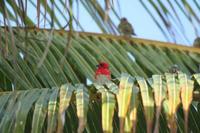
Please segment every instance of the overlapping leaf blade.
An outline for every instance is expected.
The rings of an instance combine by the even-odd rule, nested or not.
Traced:
[[[49,99],[48,106],[48,117],[47,132],[49,133],[53,133],[56,129],[56,120],[58,112],[57,105],[58,104],[57,101],[58,93],[59,89],[57,88],[53,89],[52,88],[52,92]]]
[[[194,81],[193,81],[189,79],[188,78],[186,74],[181,73],[181,74],[178,75],[181,89],[181,101],[183,106],[184,116],[184,122],[185,132],[188,132],[188,120],[189,108],[191,104],[193,97]]]
[[[115,99],[115,95],[109,92],[105,89],[103,90],[101,90],[102,110],[102,127],[104,132],[108,133],[112,133],[113,131],[113,125],[112,127],[113,119],[114,111],[116,102]]]
[[[59,93],[60,99],[59,108],[58,123],[57,132],[62,132],[63,130],[63,129],[65,122],[65,112],[67,109],[70,103],[71,98],[74,90],[74,87],[70,84],[65,84],[61,86],[60,89],[60,95]]]
[[[167,104],[168,111],[166,112],[167,114],[168,121],[168,125],[171,131],[172,132],[176,132],[177,128],[176,117],[175,119],[176,112],[180,103],[181,103],[180,96],[180,86],[177,80],[176,79],[174,74],[169,74],[167,73],[165,74],[166,76],[167,90],[168,94],[168,98],[166,102]]]
[[[30,112],[32,105],[33,107],[33,104],[40,95],[41,91],[37,90],[38,89],[34,90],[34,88],[32,91],[28,92],[26,96],[22,99],[25,101],[21,101],[24,103],[22,104],[20,100],[18,108],[16,112],[16,118],[14,131],[17,132],[25,132],[25,128],[26,122],[28,115],[27,117],[29,110]]]
[[[42,132],[43,125],[46,117],[47,112],[48,100],[49,96],[48,95],[48,91],[50,90],[46,89],[42,92],[41,93],[41,94],[37,101],[36,100],[35,107],[33,115],[32,126],[32,131],[30,132],[35,133]]]
[[[144,109],[145,119],[146,117],[147,131],[148,133],[152,132],[153,125],[154,111],[154,103],[152,94],[152,90],[150,90],[148,86],[146,80],[145,82],[144,78],[136,77],[138,78],[136,78],[140,88],[142,99],[142,101]]]
[[[20,108],[21,104],[20,100],[23,99],[27,92],[20,93],[12,92],[12,97],[9,97],[11,98],[7,100],[9,100],[8,103],[7,108],[6,106],[5,112],[1,120],[0,127],[0,132],[13,132],[13,128],[15,123],[14,122],[16,116],[15,114],[16,110]],[[16,101],[19,100],[18,102]]]
[[[159,132],[160,115],[161,113],[162,108],[162,104],[164,100],[166,97],[166,86],[163,85],[163,83],[162,76],[160,75],[153,75],[152,77],[153,81],[152,88],[153,86],[154,93],[154,97],[156,108],[156,121],[155,125],[154,132]]]
[[[77,84],[77,90],[75,91],[76,95],[76,103],[77,111],[77,115],[79,119],[79,126],[77,131],[78,133],[82,133],[84,131],[87,121],[88,103],[89,105],[89,95],[87,89],[83,84],[79,84],[78,86]]]
[[[139,88],[134,85],[133,85],[132,89],[132,93],[131,97],[130,104],[126,118],[125,123],[125,132],[131,132],[135,133],[136,132],[137,116],[138,105],[139,101],[138,96],[139,92]]]
[[[124,132],[124,127],[125,119],[127,115],[128,110],[130,105],[132,93],[133,84],[134,84],[133,80],[131,76],[125,73],[122,73],[121,76],[119,87],[119,91],[117,95],[118,109],[118,114],[120,121],[120,131],[121,133]],[[129,117],[126,119],[130,119]]]
[[[200,86],[200,73],[197,74],[195,74],[193,75],[197,81]]]

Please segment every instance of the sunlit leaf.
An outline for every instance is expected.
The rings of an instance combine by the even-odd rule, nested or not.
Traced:
[[[172,132],[176,132],[177,128],[176,118],[175,117],[177,109],[181,102],[180,97],[180,86],[177,80],[176,79],[174,74],[170,74],[166,73],[166,77],[167,87],[168,97],[167,101],[168,111],[166,112],[168,120],[168,125],[171,131]]]
[[[197,81],[200,86],[200,74],[198,73],[199,74],[195,74],[193,75]]]
[[[182,73],[178,75],[181,89],[181,101],[183,106],[184,116],[184,122],[185,132],[188,132],[188,120],[189,108],[191,104],[193,97],[194,81],[190,80],[187,76],[187,75]]]
[[[65,120],[65,114],[66,116],[65,112],[68,107],[69,106],[73,91],[74,91],[74,87],[70,84],[64,84],[66,85],[62,85],[60,88],[60,99],[59,110],[58,123],[57,132],[62,132],[64,126]]]
[[[101,90],[102,106],[102,127],[104,132],[108,133],[112,133],[113,131],[113,125],[112,127],[113,120],[114,110],[116,102],[115,99],[115,95],[109,92],[105,89],[103,90]]]
[[[138,102],[139,102],[138,99],[139,101],[138,96],[139,92],[139,88],[134,85],[133,85],[132,89],[132,93],[131,98],[129,109],[126,117],[125,124],[125,132],[131,132],[131,129],[133,133],[137,132],[136,131],[137,118]]]
[[[49,95],[48,97],[48,92],[49,90],[47,89],[43,91],[35,104],[35,107],[33,115],[32,126],[32,131],[30,132],[35,133],[42,132],[43,125],[46,117],[47,111],[48,101]]]
[[[52,89],[53,92],[51,93],[48,104],[48,119],[47,132],[49,133],[53,133],[56,129],[56,120],[58,111],[57,106],[57,98],[59,89]]]
[[[123,132],[124,128],[125,119],[130,105],[133,85],[134,84],[133,80],[131,76],[125,73],[122,73],[121,76],[119,87],[119,93],[117,94],[118,110],[118,114],[120,121],[120,132]],[[126,119],[130,119],[129,117]]]
[[[145,119],[146,117],[147,131],[148,133],[152,132],[153,125],[154,111],[154,103],[152,93],[152,89],[151,91],[147,84],[147,82],[143,79],[145,78],[136,77],[138,78],[136,78],[140,88],[142,99],[142,101],[144,109]]]
[[[154,132],[158,132],[159,131],[160,119],[160,115],[161,113],[163,100],[166,98],[166,94],[167,90],[166,91],[166,86],[163,85],[162,76],[160,75],[153,75],[152,78],[153,78],[153,82],[152,86],[154,91],[154,97],[156,108],[156,121],[155,125]]]
[[[89,103],[89,95],[87,89],[83,84],[79,84],[78,86],[77,84],[77,90],[75,91],[76,95],[76,103],[77,111],[77,115],[79,119],[79,126],[77,131],[78,133],[82,133],[83,132],[87,122],[88,105]]]

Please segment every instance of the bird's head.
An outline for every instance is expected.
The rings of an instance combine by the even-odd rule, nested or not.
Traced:
[[[200,40],[200,37],[196,37],[195,40]]]
[[[195,42],[200,42],[200,37],[196,37],[194,41]]]
[[[174,64],[174,66],[173,64],[169,70],[169,72],[173,74],[173,73],[176,74],[174,73],[179,73],[180,69],[178,65],[176,64]]]
[[[109,68],[109,64],[105,62],[101,62],[96,66],[99,68],[106,68],[104,69]]]
[[[195,39],[193,43],[193,46],[196,47],[200,48],[200,37],[198,37],[196,38]]]
[[[127,18],[124,17],[119,20],[122,22],[127,22]]]

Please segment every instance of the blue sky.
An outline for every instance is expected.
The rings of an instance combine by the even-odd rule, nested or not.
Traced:
[[[133,2],[130,2],[130,0],[122,0],[124,1],[120,0],[121,17],[126,17],[133,26],[135,31],[138,36],[139,37],[151,39],[158,40],[166,41],[164,37],[159,30],[150,17],[145,11],[143,7],[141,5],[138,0],[133,0]],[[87,12],[84,11],[84,9],[80,9],[84,12],[80,12],[85,15],[80,15],[80,19],[82,23],[83,27],[85,27],[87,31],[92,32],[101,32],[93,21],[92,18],[87,15]],[[119,22],[117,19],[113,19],[113,20],[117,26]],[[110,14],[112,14],[111,12]],[[116,8],[116,5],[115,6]]]
[[[117,11],[121,17],[126,17],[133,26],[135,30],[135,31],[139,38],[143,38],[162,41],[166,41],[165,37],[163,35],[160,30],[153,21],[149,14],[146,11],[142,6],[139,1],[140,0],[119,0],[120,4],[120,8],[121,12],[120,13],[116,2],[115,0],[114,1],[114,6]],[[79,20],[81,24],[87,32],[96,32],[101,33],[101,31],[100,30],[82,5],[79,2]],[[177,11],[177,12],[184,26],[188,28],[184,29],[186,34],[188,37],[189,42],[187,42],[183,39],[178,39],[177,42],[178,44],[191,45],[195,37],[194,31],[191,25],[188,20],[187,20],[183,14],[183,13],[178,10]],[[28,16],[30,16],[33,21],[37,23],[37,11],[35,7],[33,7],[29,2],[28,7]],[[164,27],[160,19],[151,6],[148,6],[149,9],[154,12],[154,15],[161,25]],[[55,15],[59,18],[59,20],[64,26],[66,22],[59,13]],[[110,14],[112,18],[112,19],[117,26],[119,24],[119,20],[112,16],[114,16],[111,11]],[[67,16],[68,15],[65,9],[61,9],[63,13],[63,15]],[[196,9],[197,8],[193,5],[195,4],[188,0],[194,9]],[[43,19],[41,15],[41,29],[43,26]],[[75,13],[77,8],[75,5],[74,7],[74,11]],[[2,21],[3,20],[2,16],[0,16],[0,20]],[[175,1],[171,0],[172,4]],[[81,30],[78,28],[76,28],[76,30]],[[32,1],[33,3],[35,2],[36,4],[36,1]],[[43,11],[42,7],[40,11]],[[162,0],[162,2],[164,2],[165,3],[166,2]],[[101,4],[104,6],[104,3]],[[58,4],[59,6],[59,2],[58,0]],[[98,0],[101,1],[103,0]]]
[[[121,14],[118,9],[118,13],[122,16],[120,17],[126,17],[133,26],[135,30],[135,31],[139,38],[143,38],[156,40],[163,41],[167,41],[163,35],[160,30],[153,21],[149,14],[146,11],[142,6],[139,1],[140,0],[119,0],[120,4]],[[185,17],[183,13],[178,10],[177,11],[177,12],[184,26],[188,28],[186,29],[184,29],[186,34],[188,37],[189,42],[187,42],[183,39],[178,39],[177,42],[179,44],[187,45],[191,45],[195,37],[194,31],[191,25],[187,19]],[[85,27],[86,31],[91,32],[101,32],[97,27],[90,16],[89,16],[85,10],[85,9],[80,8],[80,18],[81,24]],[[149,9],[154,12],[154,16],[159,20],[160,24],[164,27],[159,19],[158,15],[155,12],[151,6],[148,6]],[[119,22],[117,19],[113,19],[114,23],[118,26]],[[192,2],[191,4],[194,8],[195,10],[195,7]],[[117,4],[115,3],[114,2],[116,8],[117,10]],[[112,16],[112,12],[110,12],[111,17]],[[174,2],[173,0],[172,3]]]

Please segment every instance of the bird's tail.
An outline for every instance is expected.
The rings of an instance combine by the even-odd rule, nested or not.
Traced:
[[[137,36],[135,32],[132,32],[132,35]]]

